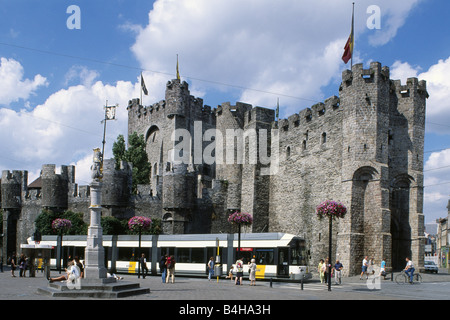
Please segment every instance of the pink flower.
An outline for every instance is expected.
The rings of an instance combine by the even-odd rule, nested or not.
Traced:
[[[318,216],[320,220],[321,218],[326,217],[335,219],[338,218],[344,218],[347,212],[347,209],[342,203],[330,200],[329,200],[322,202],[316,209],[317,216]]]
[[[72,226],[72,224],[70,220],[66,219],[62,219],[58,218],[59,219],[55,219],[52,223],[52,229],[56,230],[57,231],[65,231],[69,230]]]
[[[228,217],[228,222],[232,223],[232,224],[251,225],[253,222],[253,218],[251,214],[236,211]]]
[[[152,223],[152,221],[150,218],[142,216],[135,216],[131,218],[130,218],[128,222],[128,226],[130,230],[134,231],[145,230],[149,229]]]

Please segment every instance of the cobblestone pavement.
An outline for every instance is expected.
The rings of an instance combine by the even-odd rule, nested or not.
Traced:
[[[238,286],[227,279],[209,281],[205,278],[196,278],[176,277],[175,283],[162,284],[160,276],[148,276],[144,279],[133,275],[123,275],[125,281],[137,282],[142,287],[150,288],[150,293],[126,298],[120,298],[120,300],[145,300],[158,301],[165,300],[169,301],[180,300],[209,300],[232,301],[242,300],[247,301],[305,300],[407,300],[411,299],[432,300],[450,299],[450,276],[446,271],[438,274],[422,274],[424,283],[411,285],[399,285],[392,281],[388,280],[371,279],[372,281],[361,280],[357,277],[344,278],[342,285],[333,285],[330,293],[325,285],[314,279],[304,283],[302,291],[300,283],[272,282],[272,288],[269,281],[257,281],[256,286],[250,286],[248,280],[244,280],[244,285]],[[64,300],[68,298],[55,298],[37,293],[37,288],[47,286],[47,282],[42,273],[37,273],[35,278],[19,278],[16,271],[16,277],[12,278],[9,269],[5,268],[4,272],[0,274],[0,300]],[[52,276],[59,275],[56,271],[52,271]]]

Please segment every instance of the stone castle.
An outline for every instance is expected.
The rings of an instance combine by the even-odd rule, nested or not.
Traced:
[[[327,199],[339,200],[348,207],[347,217],[333,224],[333,255],[343,263],[347,275],[359,274],[362,259],[366,255],[379,262],[383,257],[392,268],[403,268],[405,257],[410,256],[419,266],[424,264],[423,167],[426,101],[428,97],[426,82],[410,77],[405,85],[390,79],[389,69],[374,61],[367,70],[360,63],[343,72],[339,94],[285,119],[277,119],[274,110],[241,103],[224,103],[214,108],[202,104],[203,100],[190,95],[188,84],[177,79],[167,82],[165,100],[149,106],[141,106],[139,99],[130,100],[128,107],[128,135],[136,132],[144,136],[151,169],[150,184],[138,186],[137,194],[131,193],[131,166],[123,161],[119,170],[115,170],[114,160],[105,160],[102,196],[103,214],[124,218],[140,215],[161,219],[165,234],[235,232],[227,221],[229,214],[237,210],[252,214],[255,222],[244,232],[288,232],[305,238],[310,252],[310,266],[315,268],[319,260],[328,256],[328,221],[319,220],[315,213],[316,205]],[[1,183],[1,204],[4,222],[4,252],[12,252],[34,232],[34,221],[43,208],[84,212],[87,221],[90,199],[88,186],[78,186],[75,182],[75,167],[62,165],[61,173],[55,173],[55,165],[43,165],[40,179],[28,185],[27,171],[3,171]],[[210,155],[214,159],[224,161],[209,161],[205,155]]]

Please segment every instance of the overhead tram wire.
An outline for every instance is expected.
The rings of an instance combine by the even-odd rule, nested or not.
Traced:
[[[50,55],[63,57],[67,58],[87,61],[95,63],[113,66],[123,68],[140,71],[145,71],[157,74],[160,74],[169,76],[173,76],[173,74],[160,71],[150,70],[123,64],[108,62],[96,59],[61,53],[57,53],[51,51],[34,48],[18,45],[2,42],[0,42],[0,46],[1,45],[27,50]],[[249,90],[262,93],[286,97],[289,98],[317,103],[319,101],[311,99],[299,97],[273,92],[242,86],[230,84],[218,81],[208,80],[198,78],[189,76],[184,76],[185,78],[193,80],[198,81],[219,85],[226,86],[238,89],[245,90]],[[46,119],[40,119],[47,121],[59,124],[78,131],[86,133],[93,134],[90,132],[50,120]],[[424,153],[430,153],[442,151],[449,150],[450,148],[441,149],[429,151],[425,151]],[[450,127],[450,125],[441,124],[427,121],[428,124],[442,126],[446,127]],[[33,117],[35,116],[29,115]]]
[[[67,58],[80,60],[123,68],[140,71],[140,72],[144,71],[153,73],[158,74],[170,76],[174,76],[174,74],[165,72],[152,70],[144,69],[140,67],[131,66],[123,64],[108,62],[92,58],[82,57],[68,54],[52,52],[52,51],[45,50],[33,48],[2,42],[0,42],[0,45],[12,47],[20,49],[32,51],[40,53],[45,54]],[[182,76],[187,79],[218,85],[244,90],[248,90],[262,93],[300,100],[316,103],[321,102],[313,99],[293,96],[285,94],[267,91],[260,89],[253,88],[249,88],[244,86],[236,85],[218,81],[202,79],[186,75]]]

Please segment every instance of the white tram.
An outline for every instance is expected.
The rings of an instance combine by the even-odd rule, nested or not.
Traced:
[[[305,240],[295,235],[283,233],[241,233],[240,252],[238,252],[238,234],[199,234],[177,235],[141,235],[141,246],[139,250],[139,236],[133,235],[103,236],[103,244],[105,251],[105,264],[108,270],[118,273],[138,273],[138,258],[141,252],[145,254],[149,271],[153,275],[160,274],[159,263],[161,256],[165,254],[174,255],[176,263],[176,275],[202,276],[207,274],[207,263],[212,256],[216,262],[217,251],[223,276],[227,275],[237,259],[244,257],[244,276],[249,274],[247,264],[253,257],[256,261],[257,267],[256,277],[260,279],[279,278],[288,278],[297,280],[312,278],[308,268],[308,260],[309,252]],[[69,256],[73,257],[77,256],[83,260],[87,236],[73,236],[65,235],[63,239],[63,259],[62,265],[66,265]],[[54,269],[60,256],[58,236],[43,236],[41,244],[53,245],[52,257],[50,264]]]

